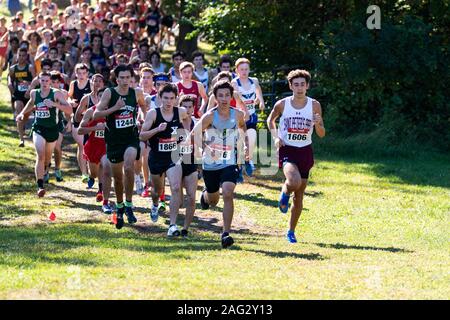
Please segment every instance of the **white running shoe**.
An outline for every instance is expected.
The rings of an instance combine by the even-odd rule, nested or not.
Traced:
[[[159,217],[159,213],[158,206],[152,205],[151,211],[150,213],[150,217],[152,221],[156,223],[157,222]]]
[[[173,224],[171,225],[170,226],[168,230],[167,236],[170,237],[176,237],[181,235],[181,234],[177,226],[178,225]]]

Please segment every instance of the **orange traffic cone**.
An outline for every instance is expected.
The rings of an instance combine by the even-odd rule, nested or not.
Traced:
[[[56,214],[52,211],[50,215],[49,214],[49,218],[51,221],[55,221],[56,217]]]

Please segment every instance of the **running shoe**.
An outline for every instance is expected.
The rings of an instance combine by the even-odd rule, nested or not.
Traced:
[[[48,172],[44,174],[43,179],[44,183],[48,183],[49,181],[49,173]]]
[[[87,183],[87,188],[90,189],[92,188],[95,182],[95,179],[90,177],[89,176]]]
[[[245,161],[245,172],[247,176],[252,177],[253,173],[254,170],[252,165],[251,165],[249,161]]]
[[[125,213],[127,217],[127,219],[129,224],[133,224],[137,222],[137,218],[134,216],[132,207],[125,207]]]
[[[201,207],[204,211],[205,210],[209,209],[209,204],[207,203],[206,202],[204,198],[204,192],[207,190],[203,190],[201,194],[200,201]]]
[[[25,141],[23,140],[22,139],[19,145],[19,147],[24,147],[25,145]]]
[[[87,183],[89,179],[89,175],[83,174],[81,177],[82,183]]]
[[[289,230],[286,235],[287,240],[291,243],[297,243],[297,238],[296,240],[295,234],[294,232]]]
[[[120,208],[117,208],[117,223],[115,225],[117,229],[121,229],[123,227],[124,223],[124,219],[123,217],[125,209],[124,207]]]
[[[285,194],[283,191],[282,191],[280,195],[279,204],[279,208],[282,213],[286,214],[288,210],[289,206],[289,200],[290,196]]]
[[[37,196],[39,197],[43,197],[45,194],[45,189],[39,188],[37,192]]]
[[[63,181],[63,177],[62,176],[61,170],[57,169],[55,171],[55,177],[57,182],[61,182]]]
[[[104,214],[108,214],[108,215],[112,213],[112,208],[110,204],[109,203],[107,204],[103,204],[102,206],[102,210]]]
[[[228,232],[224,232],[222,235],[221,242],[222,244],[222,248],[227,248],[234,244],[234,240],[233,239],[229,234]]]
[[[151,220],[155,223],[158,221],[159,215],[159,206],[156,206],[152,205],[151,212],[150,211],[150,216]]]
[[[147,198],[151,195],[150,194],[148,190],[148,187],[146,186],[141,194],[141,197],[146,198]]]
[[[168,237],[175,237],[180,236],[180,232],[176,224],[172,224],[171,226],[170,224],[167,234]]]
[[[102,202],[103,200],[103,195],[101,191],[98,191],[96,195],[96,201],[98,202]]]
[[[188,231],[189,230],[183,229],[181,231],[181,236],[184,238],[188,237]]]
[[[158,205],[158,212],[161,213],[165,212],[166,210],[166,205],[165,201],[160,201]]]

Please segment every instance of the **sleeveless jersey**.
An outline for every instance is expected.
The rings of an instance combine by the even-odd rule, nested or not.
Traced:
[[[172,66],[172,68],[170,68],[170,72],[172,81],[171,82],[175,84],[181,81],[183,79],[181,79],[176,76],[175,70]]]
[[[79,104],[84,95],[88,94],[91,92],[91,88],[90,81],[89,79],[86,85],[83,89],[80,89],[78,86],[78,81],[79,80],[75,81],[74,86],[73,96],[72,98],[76,100],[78,104]],[[74,115],[77,109],[78,108],[73,108]]]
[[[238,90],[241,95],[242,95],[243,101],[243,102],[247,108],[248,112],[250,116],[256,112],[255,102],[256,96],[256,88],[253,80],[249,78],[250,85],[250,89],[246,90],[244,88],[239,78],[238,77],[236,81],[238,85]]]
[[[91,144],[95,145],[104,144],[105,142],[104,136],[105,137],[104,131],[106,130],[97,130],[89,133],[88,142]],[[88,127],[93,127],[97,125],[99,123],[105,123],[107,119],[103,118],[99,118],[101,119],[92,120],[88,123]],[[97,110],[96,109],[96,105],[92,106],[93,111]]]
[[[194,140],[193,138],[190,144],[186,144],[180,143],[179,148],[179,153],[183,163],[188,164],[194,164]],[[180,141],[184,141],[185,140],[187,135],[194,127],[197,121],[198,120],[193,117],[191,119],[190,126],[189,128],[182,131],[183,132],[180,136]]]
[[[230,114],[227,120],[220,120],[218,109],[216,108],[213,113],[213,121],[210,128],[205,131],[205,146],[202,159],[204,170],[219,170],[231,165],[236,165],[237,160],[236,153],[236,149],[238,137],[238,134],[236,118],[236,113],[234,109],[230,108]]]
[[[171,158],[171,153],[177,150],[179,141],[178,133],[179,133],[178,129],[184,129],[183,125],[179,118],[179,108],[174,106],[173,111],[173,117],[171,121],[167,121],[163,118],[161,108],[156,108],[156,118],[150,130],[157,128],[161,123],[167,123],[167,126],[165,130],[156,134],[149,139],[149,143],[151,150],[150,152],[154,158],[156,156],[164,161],[169,161]]]
[[[194,73],[198,80],[202,83],[205,88],[206,92],[208,92],[208,86],[209,78],[208,69],[206,68],[204,68],[204,72],[202,76],[196,71],[194,71]]]
[[[125,144],[131,140],[132,141],[138,140],[138,130],[136,121],[138,112],[136,94],[134,89],[130,87],[127,95],[120,95],[115,88],[110,88],[111,92],[111,98],[108,105],[108,108],[114,107],[118,99],[122,99],[125,103],[125,106],[106,117],[105,140],[107,144]]]
[[[279,121],[279,125],[278,136],[286,145],[296,147],[304,147],[312,144],[312,134],[314,129],[313,118],[313,99],[307,97],[307,104],[301,109],[297,109],[292,106],[291,102],[292,96],[284,99],[284,109]]]
[[[194,117],[198,119],[199,118],[200,118],[198,111],[199,111],[199,105],[200,97],[198,85],[198,82],[193,80],[191,88],[187,89],[189,88],[184,87],[182,83],[180,82],[176,83],[177,87],[178,87],[179,95],[183,94],[186,95],[193,97],[195,99],[194,110]]]
[[[58,110],[55,106],[50,108],[45,105],[44,100],[48,99],[52,101],[55,101],[54,95],[55,93],[53,89],[51,89],[47,97],[41,97],[41,89],[37,89],[35,95],[35,108],[36,106],[34,124],[40,126],[48,128],[54,128],[58,126],[59,118],[58,114]]]
[[[19,69],[19,65],[17,64],[13,66],[14,84],[14,91],[18,93],[23,94],[28,90],[32,80],[33,80],[32,74],[29,70],[29,65],[27,64],[24,69]]]

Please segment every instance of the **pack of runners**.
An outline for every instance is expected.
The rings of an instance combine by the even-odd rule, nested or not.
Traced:
[[[161,50],[170,42],[176,29],[176,21],[160,9],[157,1],[97,1],[97,7],[71,0],[71,5],[58,15],[55,3],[45,1],[36,1],[39,6],[33,9],[33,16],[26,25],[20,12],[11,20],[11,26],[7,29],[5,19],[0,18],[0,66],[9,68],[8,86],[19,139],[18,148],[25,146],[25,130],[28,119],[33,118],[31,134],[36,153],[35,171],[38,197],[44,197],[54,154],[54,174],[57,181],[63,181],[61,166],[63,133],[70,133],[77,147],[77,160],[82,182],[92,189],[97,181],[96,198],[105,214],[116,214],[116,229],[137,222],[133,204],[134,193],[152,200],[148,210],[149,218],[154,224],[166,209],[165,185],[168,181],[170,195],[168,237],[189,236],[189,228],[195,214],[198,181],[203,179],[204,187],[198,200],[203,211],[216,204],[223,197],[223,230],[221,242],[224,249],[235,242],[230,234],[234,210],[234,193],[237,183],[243,182],[242,172],[253,177],[256,167],[253,158],[257,145],[258,111],[266,110],[263,95],[258,79],[250,76],[251,61],[240,57],[234,64],[229,56],[221,56],[218,68],[206,68],[204,53],[194,52],[189,61],[182,51],[172,53],[172,66],[168,69],[161,61]],[[288,212],[290,194],[294,194],[289,230],[286,236],[290,243],[296,242],[294,232],[302,210],[304,192],[313,163],[312,136],[314,129],[319,137],[325,136],[320,103],[306,95],[311,77],[306,70],[292,70],[287,77],[293,95],[277,102],[266,121],[279,154],[279,165],[286,178],[280,195],[279,210],[284,213]],[[180,207],[186,208],[185,221],[181,229],[176,225]],[[115,204],[111,200],[112,189],[115,193]]]

